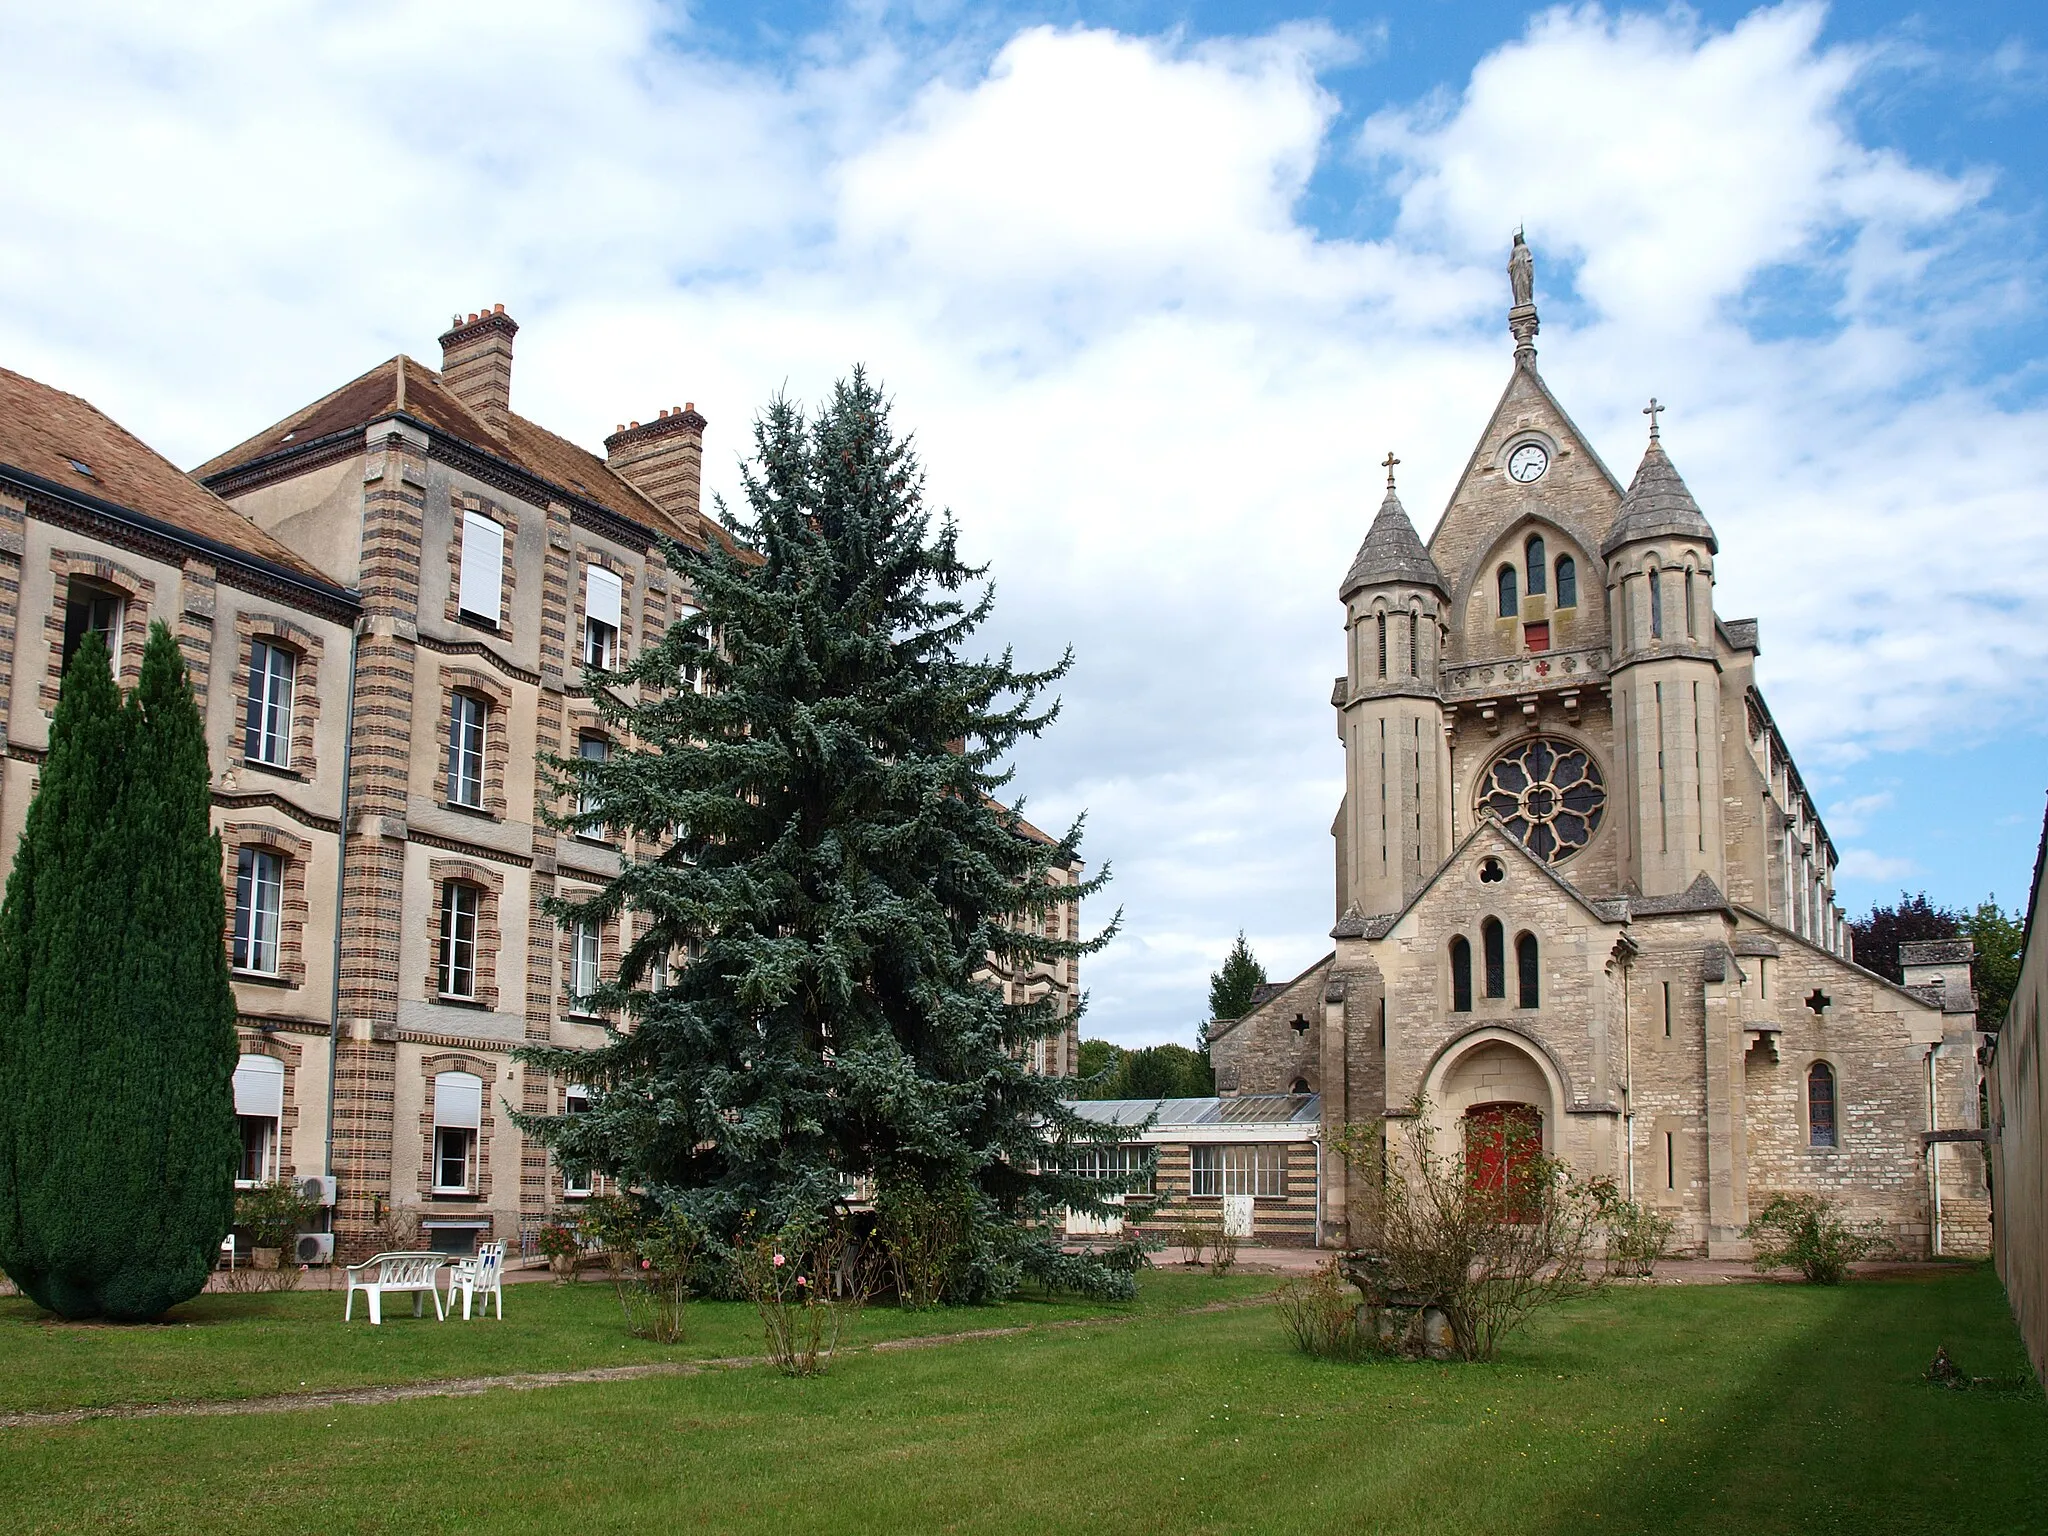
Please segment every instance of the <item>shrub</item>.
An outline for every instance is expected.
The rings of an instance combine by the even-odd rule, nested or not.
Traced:
[[[1135,1263],[1125,1268],[1112,1267],[1101,1253],[1069,1253],[1056,1240],[1042,1239],[1023,1244],[1017,1249],[1015,1262],[1022,1273],[1052,1295],[1071,1294],[1098,1301],[1118,1302],[1136,1299]]]
[[[1351,1360],[1380,1352],[1377,1342],[1359,1328],[1360,1293],[1341,1275],[1334,1261],[1308,1278],[1287,1279],[1277,1288],[1275,1305],[1284,1326],[1301,1352],[1320,1358]]]
[[[1213,1230],[1209,1268],[1211,1275],[1219,1278],[1228,1274],[1236,1262],[1240,1241],[1239,1236],[1220,1220]]]
[[[1189,1213],[1181,1218],[1173,1228],[1173,1242],[1180,1250],[1183,1263],[1190,1265],[1202,1264],[1204,1251],[1209,1247],[1212,1226]]]
[[[1611,1199],[1605,1203],[1601,1217],[1606,1230],[1606,1269],[1610,1276],[1649,1277],[1654,1271],[1655,1265],[1667,1256],[1676,1223],[1672,1219],[1638,1202],[1624,1199]]]
[[[889,1261],[899,1306],[912,1310],[930,1308],[962,1290],[959,1272],[969,1255],[976,1213],[973,1193],[960,1185],[935,1190],[907,1181],[892,1184],[883,1190],[876,1206],[876,1232]]]
[[[236,1193],[234,1224],[249,1231],[251,1248],[277,1249],[287,1259],[292,1254],[299,1234],[310,1228],[317,1219],[319,1208],[317,1203],[300,1195],[289,1181],[275,1180]]]
[[[793,1220],[779,1229],[759,1231],[750,1212],[730,1250],[733,1265],[763,1324],[769,1355],[786,1376],[810,1376],[822,1373],[849,1320],[864,1303],[872,1284],[873,1268],[867,1254],[856,1248],[844,1226],[814,1218]]]
[[[1493,1360],[1503,1338],[1536,1310],[1586,1293],[1597,1286],[1584,1269],[1600,1217],[1602,1191],[1544,1153],[1531,1132],[1513,1121],[1502,1125],[1484,1163],[1468,1158],[1467,1149],[1441,1150],[1427,1098],[1417,1095],[1403,1117],[1378,1125],[1348,1127],[1333,1143],[1346,1161],[1371,1241],[1359,1265],[1386,1294],[1368,1297],[1368,1305],[1391,1305],[1426,1323],[1431,1308],[1443,1313],[1452,1351],[1465,1360]]]
[[[1829,1285],[1841,1282],[1851,1264],[1892,1247],[1877,1220],[1859,1223],[1848,1220],[1832,1200],[1814,1193],[1773,1193],[1762,1210],[1743,1231],[1753,1244],[1753,1264],[1759,1273],[1786,1267],[1798,1268],[1809,1283]]]

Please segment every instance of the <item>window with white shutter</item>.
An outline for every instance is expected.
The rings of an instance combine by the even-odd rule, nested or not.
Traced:
[[[464,614],[496,626],[501,622],[504,535],[502,525],[473,511],[464,513],[458,605]]]

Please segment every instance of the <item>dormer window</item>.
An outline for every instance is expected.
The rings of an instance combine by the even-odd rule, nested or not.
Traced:
[[[1527,579],[1527,591],[1530,596],[1544,595],[1546,591],[1546,554],[1545,543],[1541,535],[1532,535],[1527,541],[1525,548]]]
[[[1512,565],[1502,565],[1497,573],[1498,604],[1498,616],[1502,618],[1513,618],[1519,615],[1518,584],[1516,571]]]

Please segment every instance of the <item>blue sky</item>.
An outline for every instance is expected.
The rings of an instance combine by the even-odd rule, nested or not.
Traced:
[[[448,313],[503,301],[521,322],[514,406],[593,446],[617,423],[689,399],[709,416],[708,482],[730,492],[748,418],[777,387],[811,398],[856,359],[885,379],[971,549],[994,562],[1000,606],[992,638],[1035,660],[1077,648],[1063,722],[1018,763],[1036,819],[1090,812],[1089,857],[1115,864],[1127,935],[1088,969],[1093,1031],[1131,1042],[1190,1037],[1211,971],[1240,927],[1277,975],[1314,961],[1331,917],[1328,829],[1342,771],[1326,700],[1342,633],[1334,588],[1378,501],[1377,459],[1395,447],[1411,514],[1432,524],[1508,371],[1503,259],[1517,223],[1537,251],[1544,375],[1624,479],[1640,451],[1644,397],[1666,400],[1665,441],[1721,536],[1718,608],[1761,622],[1763,686],[1844,851],[1842,892],[1853,911],[1908,886],[1950,903],[2023,897],[2048,786],[2048,519],[2044,515],[2048,34],[2018,6],[1515,7],[789,5],[697,14],[647,1],[230,1],[173,9],[89,0],[58,8],[0,0],[11,92],[0,152],[0,362],[87,395],[182,463],[195,462],[398,350],[429,360]]]

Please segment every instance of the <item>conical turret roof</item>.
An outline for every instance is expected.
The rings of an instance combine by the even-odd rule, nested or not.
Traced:
[[[1600,550],[1604,559],[1629,542],[1668,536],[1702,539],[1710,551],[1719,552],[1715,534],[1659,441],[1654,434]]]
[[[1339,599],[1347,599],[1363,586],[1398,583],[1429,587],[1448,600],[1449,592],[1441,573],[1416,532],[1390,482],[1384,500],[1340,588]]]

